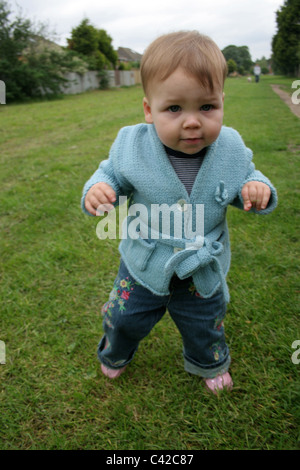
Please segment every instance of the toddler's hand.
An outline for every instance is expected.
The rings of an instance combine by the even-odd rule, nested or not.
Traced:
[[[116,200],[116,194],[114,190],[108,184],[104,183],[97,183],[91,187],[87,193],[85,199],[85,209],[93,215],[103,215],[104,212],[108,212],[114,208],[113,204]]]
[[[268,185],[261,182],[255,181],[250,181],[244,185],[241,192],[244,204],[244,210],[249,211],[252,207],[259,211],[266,208],[268,204],[271,195],[271,191]]]

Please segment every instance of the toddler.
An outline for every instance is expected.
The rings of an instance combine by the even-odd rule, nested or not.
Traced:
[[[229,371],[230,355],[225,339],[223,322],[229,297],[226,277],[230,263],[230,246],[226,215],[227,206],[231,204],[243,210],[264,214],[270,213],[277,205],[276,191],[271,183],[253,164],[251,150],[247,148],[237,131],[223,125],[224,83],[227,73],[227,64],[221,51],[211,39],[195,31],[182,31],[158,37],[148,48],[142,57],[141,74],[144,92],[143,107],[146,123],[122,128],[112,146],[108,160],[101,162],[98,169],[83,187],[82,208],[88,214],[97,215],[97,208],[105,206],[108,211],[118,204],[120,195],[129,198],[129,208],[119,248],[121,256],[119,271],[109,298],[102,310],[104,335],[99,344],[98,353],[102,372],[111,379],[118,377],[133,358],[140,342],[168,310],[179,330],[183,343],[184,368],[187,372],[201,376],[209,390],[216,394],[223,389],[231,389],[233,384]],[[140,207],[139,222],[134,233],[128,229],[134,217],[133,207]],[[159,217],[153,220],[153,211],[158,208]]]

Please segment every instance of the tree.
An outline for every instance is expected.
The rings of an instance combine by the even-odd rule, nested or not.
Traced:
[[[106,31],[102,29],[98,30],[98,47],[101,53],[103,53],[110,63],[114,66],[117,64],[118,56],[117,52],[113,49],[112,42],[112,38],[108,35]]]
[[[71,39],[67,40],[70,49],[74,50],[79,53],[88,56],[94,53],[98,48],[98,43],[97,30],[93,26],[89,24],[89,19],[84,19],[78,27],[72,29],[71,35],[72,35]]]
[[[252,63],[251,55],[247,46],[241,46],[229,45],[222,50],[222,52],[228,62],[231,58],[237,65],[237,69],[240,73],[244,73],[244,71],[248,71],[251,69]]]
[[[2,1],[0,3],[0,79],[6,83],[6,98],[8,102],[11,97],[20,97],[22,93],[20,84],[19,83],[21,76],[24,74],[23,67],[19,60],[23,49],[27,45],[30,34],[30,23],[27,21],[22,21],[19,17],[13,24],[9,22],[10,11],[6,2]]]
[[[0,1],[0,79],[6,84],[6,98],[7,102],[18,100],[22,100],[29,97],[38,97],[59,94],[61,85],[66,82],[63,76],[64,72],[72,69],[78,65],[71,55],[59,50],[48,47],[52,43],[41,36],[41,31],[46,29],[43,27],[36,31],[31,21],[23,18],[19,15],[14,21],[10,21],[10,13],[8,3],[4,1]],[[42,42],[44,47],[38,47]]]
[[[299,67],[300,60],[299,56],[300,32],[300,0],[285,0],[284,5],[276,12],[277,32],[272,40],[273,64],[274,71],[280,73],[287,75],[299,75],[300,72]]]
[[[112,38],[102,29],[98,30],[91,24],[87,18],[82,21],[78,27],[72,29],[71,37],[68,41],[68,48],[81,54],[87,58],[89,64],[89,68],[95,70],[101,70],[116,65],[117,59],[117,55],[112,46]]]

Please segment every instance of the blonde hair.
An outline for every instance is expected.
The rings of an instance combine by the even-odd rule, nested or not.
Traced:
[[[179,66],[187,73],[197,78],[202,86],[208,86],[213,92],[216,87],[223,89],[225,80],[227,75],[227,64],[224,56],[219,48],[212,39],[195,31],[180,31],[161,36],[152,42],[146,50],[142,58],[141,65],[141,79],[146,97],[149,95],[151,84],[154,80],[163,81],[169,77]]]

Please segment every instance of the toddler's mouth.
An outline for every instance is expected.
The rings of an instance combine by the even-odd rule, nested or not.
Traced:
[[[197,144],[201,142],[203,139],[199,137],[196,137],[192,138],[187,138],[181,139],[186,143]]]

